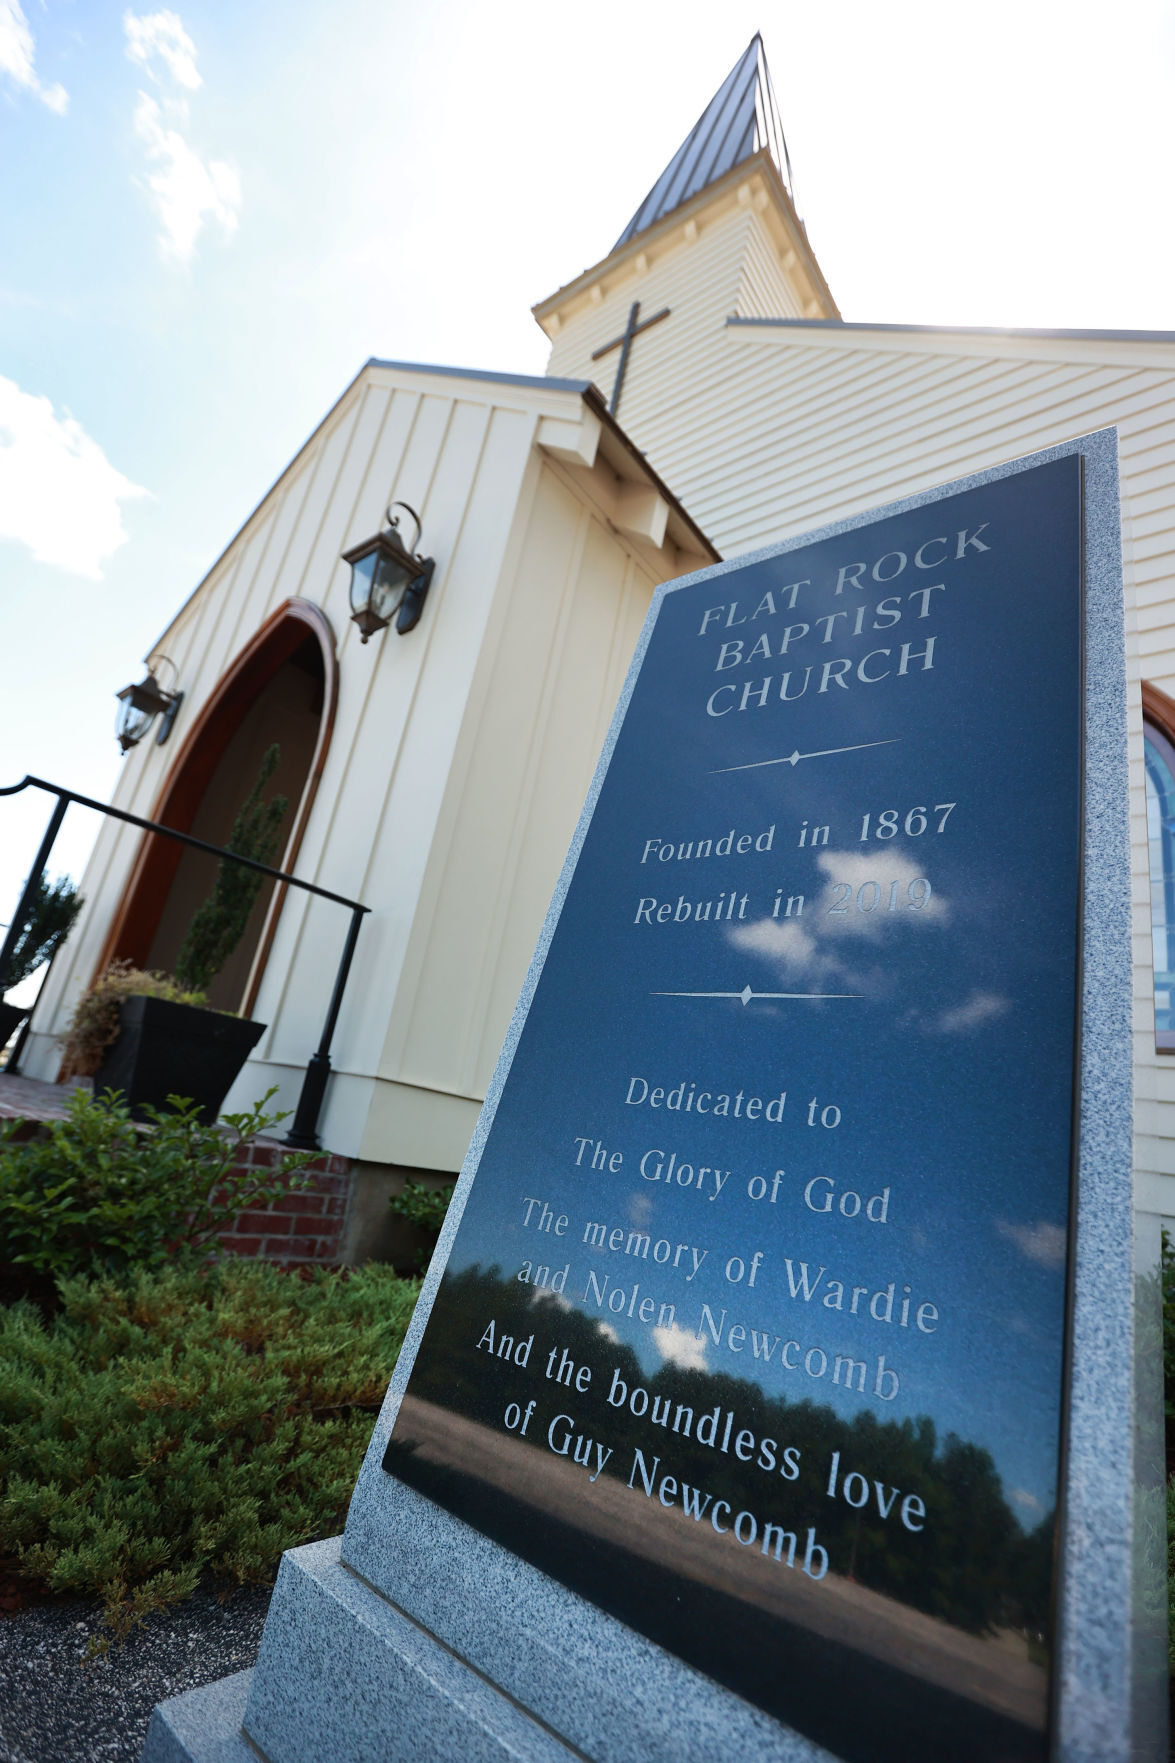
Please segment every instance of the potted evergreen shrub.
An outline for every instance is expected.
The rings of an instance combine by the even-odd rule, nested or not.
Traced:
[[[15,988],[51,958],[69,934],[83,903],[71,879],[63,876],[53,883],[42,873],[36,894],[25,916],[10,961],[6,986]],[[0,998],[0,1048],[5,1045],[27,1012],[27,1007],[11,1003]]]
[[[96,1092],[112,1088],[125,1094],[137,1119],[145,1107],[164,1108],[172,1095],[194,1100],[200,1120],[211,1123],[266,1025],[205,1006],[206,988],[239,945],[264,878],[258,872],[222,858],[212,892],[194,914],[178,958],[174,977],[143,973],[124,963],[115,964],[79,1003],[66,1048],[68,1069],[92,1073]],[[266,753],[257,781],[238,813],[225,850],[271,865],[278,851],[281,825],[289,803],[282,795],[265,802],[262,794],[279,761],[279,748],[273,744]]]

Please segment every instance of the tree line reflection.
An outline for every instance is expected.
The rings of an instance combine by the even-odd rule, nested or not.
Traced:
[[[558,1412],[572,1417],[577,1432],[611,1449],[600,1475],[633,1486],[643,1509],[646,1491],[634,1466],[639,1450],[646,1475],[657,1458],[660,1471],[796,1533],[815,1525],[830,1571],[977,1635],[1008,1628],[1022,1632],[1039,1659],[1048,1629],[1055,1525],[1051,1511],[1030,1530],[1020,1525],[990,1454],[979,1442],[939,1433],[932,1416],[882,1420],[868,1407],[847,1418],[828,1405],[766,1393],[754,1379],[667,1363],[649,1377],[632,1348],[615,1338],[612,1330],[549,1293],[477,1266],[444,1276],[407,1392],[508,1436],[505,1412],[536,1400],[535,1424],[525,1435],[537,1454],[548,1453],[547,1426]],[[424,1463],[411,1461],[410,1440],[394,1435],[385,1466],[414,1486],[443,1500],[450,1476],[431,1477]],[[590,1382],[575,1373],[589,1366]]]

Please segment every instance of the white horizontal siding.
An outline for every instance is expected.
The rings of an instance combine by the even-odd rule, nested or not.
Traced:
[[[734,310],[741,317],[802,316],[802,301],[792,279],[783,268],[779,251],[764,225],[748,214],[744,231],[742,272]]]
[[[592,379],[611,397],[619,350],[593,361],[592,352],[623,333],[633,300],[640,299],[642,319],[668,305],[671,316],[633,340],[619,415],[630,433],[642,435],[641,446],[660,471],[659,425],[689,418],[698,404],[698,377],[712,357],[713,341],[733,313],[799,315],[802,302],[795,276],[785,270],[762,213],[728,196],[715,213],[702,217],[697,236],[692,241],[679,234],[641,269],[639,257],[625,259],[614,279],[606,273],[598,284],[602,294],[597,302],[579,295],[553,341],[547,372],[554,376]]]
[[[771,292],[778,260],[765,230],[727,214],[710,229],[707,250],[673,254],[660,265],[656,301],[690,310],[675,330],[668,320],[620,409],[626,428],[725,555],[733,555],[1112,423],[1119,431],[1124,485],[1132,688],[1132,833],[1136,1087],[1139,1106],[1137,1165],[1140,1191],[1169,1193],[1169,1210],[1175,1211],[1175,1058],[1166,1062],[1154,1051],[1147,856],[1137,679],[1143,676],[1175,695],[1175,346],[1160,344],[1017,336],[753,328],[726,325],[727,314],[793,317],[799,307],[794,291]],[[551,371],[568,372],[583,321],[553,351]],[[733,254],[742,252],[735,304],[725,307]]]

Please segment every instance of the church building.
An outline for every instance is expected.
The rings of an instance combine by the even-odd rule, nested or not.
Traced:
[[[794,206],[788,154],[760,38],[755,37],[605,257],[533,308],[552,348],[545,377],[369,360],[158,639],[181,705],[165,741],[157,724],[127,754],[114,806],[221,844],[269,745],[281,745],[276,786],[289,798],[282,869],[369,907],[338,1021],[320,1129],[323,1146],[347,1163],[349,1195],[342,1253],[359,1259],[385,1245],[387,1195],[408,1175],[451,1179],[459,1169],[651,597],[660,582],[1110,424],[1120,433],[1132,712],[1131,761],[1135,938],[1136,1207],[1175,1219],[1175,748],[1175,332],[1006,330],[844,322]],[[28,1077],[58,1076],[62,1037],[79,994],[116,958],[167,971],[213,862],[108,818],[81,886],[86,908],[39,1001],[22,1063]],[[345,907],[282,887],[267,890],[210,1000],[268,1025],[229,1098],[240,1107],[277,1084],[282,1107],[293,1108],[320,1030],[349,923]],[[419,552],[435,565],[418,623],[363,633],[352,618],[346,554],[380,531],[391,503],[420,517]]]

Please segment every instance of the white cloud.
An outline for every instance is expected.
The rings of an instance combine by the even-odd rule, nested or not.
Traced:
[[[186,138],[189,116],[186,99],[172,95],[160,101],[140,90],[134,116],[134,129],[146,150],[150,168],[145,181],[161,222],[160,242],[165,256],[183,265],[191,261],[204,223],[215,222],[227,238],[236,230],[241,206],[241,183],[236,169],[225,160],[203,159]],[[167,10],[138,15],[129,10],[123,15],[127,59],[140,65],[157,85],[164,85],[164,75],[185,91],[196,91],[203,83],[196,65],[196,48],[177,13]]]
[[[59,115],[65,114],[68,104],[68,94],[62,85],[43,86],[35,71],[35,48],[33,36],[18,0],[0,0],[0,73],[5,74],[18,86],[33,93],[52,111]]]
[[[1041,1266],[1052,1269],[1060,1269],[1064,1264],[1067,1245],[1066,1232],[1057,1224],[1042,1220],[1032,1225],[1020,1225],[997,1219],[997,1228],[1004,1237],[1013,1242],[1025,1257]]]
[[[901,852],[876,847],[868,852],[821,851],[816,861],[828,880],[817,906],[820,927],[829,934],[877,938],[887,926],[930,920],[941,922],[950,917],[946,898],[932,891],[925,904],[921,904],[928,886],[917,862]],[[847,884],[850,891],[846,894],[840,884]],[[896,905],[890,910],[891,897]]]
[[[647,1223],[652,1214],[653,1208],[653,1200],[651,1194],[647,1192],[641,1194],[634,1194],[629,1197],[626,1209],[629,1222],[637,1228]]]
[[[706,1370],[706,1343],[685,1327],[675,1323],[669,1326],[658,1327],[653,1330],[653,1342],[664,1361],[686,1370]]]
[[[1011,1497],[1014,1502],[1021,1507],[1030,1515],[1042,1513],[1044,1509],[1040,1500],[1028,1490],[1018,1488],[1011,1491]]]
[[[203,161],[177,129],[166,125],[159,104],[147,94],[140,92],[134,119],[135,129],[154,167],[146,180],[162,223],[161,242],[164,254],[183,264],[192,260],[198,236],[207,218],[217,222],[227,238],[236,230],[241,203],[241,186],[236,170],[224,161]]]
[[[968,1033],[1006,1014],[1010,1007],[1010,1001],[1000,995],[975,990],[966,1003],[944,1011],[929,1024],[931,1031],[942,1034]]]
[[[796,919],[785,921],[768,917],[739,926],[733,926],[726,934],[733,947],[764,957],[775,964],[781,981],[789,985],[839,985],[853,991],[859,990],[864,983],[861,976],[852,972],[837,952],[818,943]]]
[[[35,559],[95,580],[100,579],[102,563],[127,540],[120,503],[148,494],[111,466],[102,449],[67,412],[58,418],[49,398],[23,392],[15,382],[0,376],[0,538],[14,539],[30,548]]]
[[[165,10],[155,13],[137,16],[128,10],[123,17],[127,58],[145,67],[151,78],[158,78],[152,63],[153,57],[161,60],[176,83],[189,90],[196,90],[203,83],[196,67],[196,53],[194,44],[186,32],[178,14]]]
[[[928,920],[942,922],[949,917],[949,904],[941,895],[929,894],[917,863],[902,853],[820,851],[816,860],[826,879],[818,897],[804,901],[802,918],[766,918],[728,928],[725,935],[730,944],[773,962],[783,983],[798,985],[836,985],[853,992],[874,990],[879,978],[851,965],[832,940],[847,937],[877,944],[889,927]]]
[[[769,917],[731,928],[729,939],[733,946],[751,951],[778,962],[784,973],[807,974],[816,954],[815,941],[796,920],[784,921]]]
[[[551,1287],[541,1286],[533,1288],[530,1300],[532,1307],[549,1304],[558,1311],[569,1312],[574,1308],[571,1302],[560,1292],[556,1292]]]

